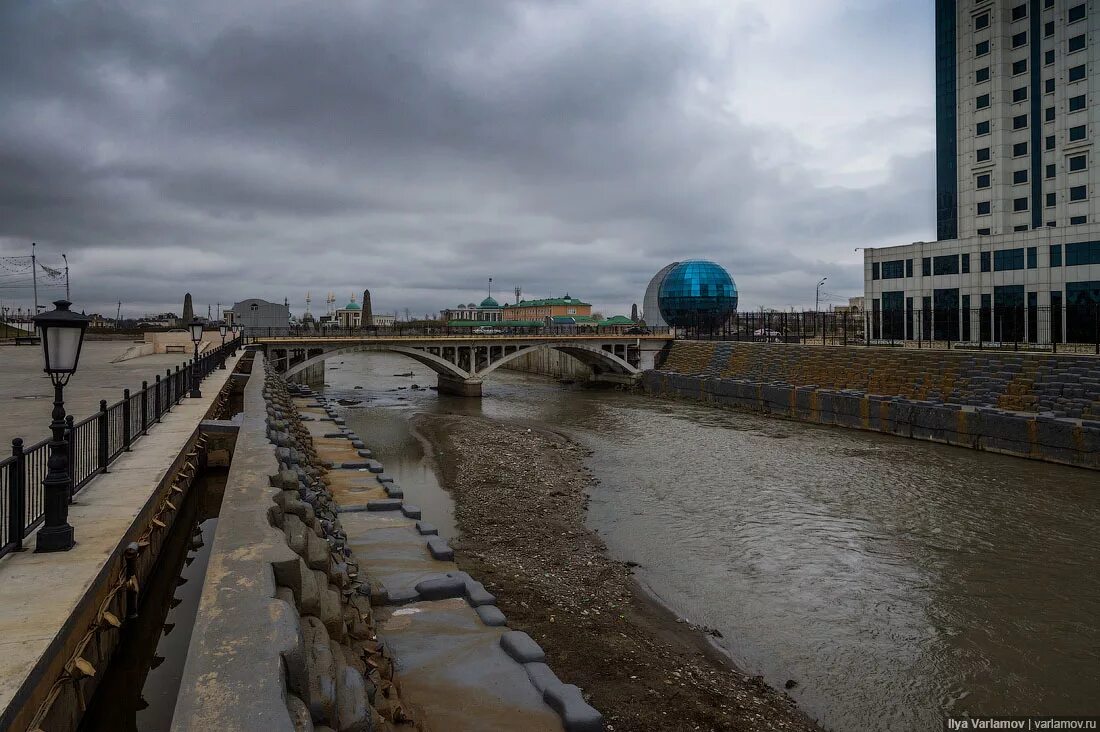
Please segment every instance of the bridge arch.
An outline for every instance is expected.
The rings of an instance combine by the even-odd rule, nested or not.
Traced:
[[[362,343],[333,349],[324,352],[292,366],[282,375],[286,377],[292,376],[312,366],[337,356],[355,352],[380,351],[399,353],[410,357],[439,374],[462,380],[476,378],[476,374],[471,374],[439,356],[420,349],[399,345]]]
[[[577,343],[562,343],[540,343],[522,348],[495,361],[479,371],[475,372],[472,376],[476,378],[483,378],[500,367],[523,356],[533,353],[539,350],[557,350],[573,357],[600,373],[599,368],[605,368],[613,373],[628,374],[634,374],[641,373],[638,369],[616,355],[597,346]]]

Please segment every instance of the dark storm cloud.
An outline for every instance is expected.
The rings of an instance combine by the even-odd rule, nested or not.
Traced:
[[[300,303],[311,289],[317,304],[330,289],[342,300],[370,286],[377,309],[423,313],[473,299],[490,275],[502,290],[519,283],[529,295],[573,293],[595,302],[609,314],[636,302],[653,272],[672,259],[701,256],[717,259],[734,271],[747,304],[802,304],[825,269],[838,292],[861,290],[861,260],[853,248],[912,240],[930,227],[931,157],[897,157],[884,167],[882,182],[855,188],[821,185],[800,165],[762,163],[760,150],[802,147],[788,132],[749,125],[722,92],[738,35],[718,41],[701,5],[697,15],[668,12],[657,3],[565,0],[364,3],[8,3],[0,15],[0,253],[20,253],[32,239],[44,250],[70,252],[77,298],[100,310],[120,296],[132,311],[177,307],[186,289],[202,304],[258,296]],[[872,134],[880,129],[871,118],[851,120]],[[760,19],[746,11],[745,34],[760,26]]]

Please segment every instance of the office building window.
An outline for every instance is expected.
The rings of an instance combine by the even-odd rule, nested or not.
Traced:
[[[1049,107],[1045,109],[1044,118],[1046,122],[1054,122],[1056,115],[1056,107]]]
[[[1011,39],[1011,43],[1013,49],[1021,47],[1027,44],[1027,31],[1023,31],[1013,35]]]
[[[1014,62],[1012,66],[1012,74],[1017,75],[1022,74],[1027,72],[1027,59],[1021,59]]]
[[[1046,207],[1053,207],[1057,205],[1057,197],[1056,193],[1045,193],[1045,203]]]
[[[1050,150],[1054,150],[1056,146],[1056,136],[1050,135],[1045,138],[1045,149],[1049,151]]]
[[[921,268],[922,276],[929,276],[932,274],[931,267],[931,257],[925,257],[921,259],[922,264]]]
[[[1085,140],[1087,136],[1087,128],[1085,125],[1081,125],[1070,128],[1069,133],[1069,139],[1071,142]]]
[[[872,280],[880,280],[880,263],[876,262],[872,262]]]
[[[1073,82],[1082,80],[1086,78],[1086,65],[1081,65],[1070,68],[1068,72],[1068,81]]]
[[[990,261],[990,252],[984,251],[980,253],[980,272],[991,272]]]
[[[1071,23],[1077,22],[1085,19],[1086,15],[1086,3],[1082,3],[1070,8],[1068,12],[1068,22]]]
[[[987,236],[991,235],[991,228],[977,228],[977,234],[981,236]]]
[[[1056,177],[1056,164],[1047,164],[1045,170],[1045,176],[1048,180]]]
[[[990,107],[990,94],[983,94],[976,97],[975,104],[977,109],[982,109]]]
[[[970,257],[969,253],[965,253],[961,255],[961,269],[962,273],[966,274],[970,273]]]
[[[987,173],[976,176],[976,188],[981,189],[989,188],[991,185],[991,174]]]
[[[1054,0],[1044,0],[1044,8],[1046,9],[1050,9],[1054,7]]]
[[[987,201],[983,201],[981,202],[977,202],[976,207],[976,215],[987,215],[991,213],[991,202]]]
[[[1026,251],[1027,269],[1037,269],[1037,247],[1032,247],[1028,247]]]
[[[1026,101],[1028,97],[1027,91],[1027,87],[1019,87],[1021,88],[1014,89],[1012,95],[1013,102],[1017,102]]]
[[[989,27],[990,17],[989,12],[984,12],[974,17],[974,30],[980,30]]]
[[[1028,142],[1021,142],[1013,144],[1013,156],[1016,157],[1024,156],[1028,154]],[[985,148],[987,155],[987,160],[989,148]]]
[[[975,56],[980,57],[988,54],[990,49],[990,45],[988,40],[979,42],[975,46]]]
[[[958,255],[936,256],[933,261],[933,274],[939,275],[959,274],[959,259]]]
[[[1082,185],[1080,186],[1075,186],[1070,188],[1070,201],[1081,201],[1087,199],[1087,186]]]
[[[1056,87],[1055,83],[1055,79],[1051,78],[1045,80],[1044,85],[1044,93],[1054,93]]]
[[[1044,37],[1050,37],[1054,35],[1055,29],[1055,25],[1053,21],[1047,21],[1044,25]]]
[[[1028,210],[1028,197],[1021,197],[1013,200],[1013,211],[1017,212],[1026,211]]]
[[[1055,61],[1055,52],[1052,48],[1044,53],[1044,65],[1052,65]]]
[[[1046,222],[1046,227],[1053,228],[1057,226],[1057,225],[1056,221],[1050,221]]]
[[[1014,130],[1026,128],[1027,126],[1027,114],[1023,115],[1018,115],[1013,118],[1013,128]]]
[[[1023,232],[1028,230],[1028,225],[1024,224],[1022,225],[1017,225],[1013,227],[1013,231],[1016,232]]]
[[[913,277],[913,261],[911,258],[905,260],[905,277]]]
[[[1066,266],[1073,266],[1095,264],[1100,264],[1100,242],[1095,241],[1089,242],[1070,243],[1066,245]]]
[[[904,275],[904,260],[890,260],[882,263],[881,270],[881,277],[883,280],[890,279],[901,279]]]
[[[1067,49],[1069,53],[1080,51],[1085,49],[1086,45],[1086,35],[1084,34],[1083,34],[1070,38],[1067,45]]]
[[[1018,170],[1013,172],[1013,184],[1020,184],[1028,182],[1028,172],[1026,168],[1022,170]]]
[[[975,75],[975,83],[981,83],[989,80],[990,76],[990,71],[989,67],[984,67],[976,70]]]
[[[1013,7],[1011,15],[1013,22],[1027,17],[1027,4],[1025,3]]]
[[[1087,216],[1074,216],[1070,218],[1070,225],[1082,225],[1087,223]]]
[[[1071,172],[1081,171],[1087,169],[1087,154],[1083,154],[1081,155],[1076,155],[1069,158],[1068,163],[1068,167]]]
[[[1050,245],[1049,250],[1049,266],[1054,267],[1058,267],[1062,266],[1062,250],[1061,245]]]
[[[1086,95],[1078,95],[1069,99],[1068,104],[1068,108],[1070,112],[1084,110],[1086,107]]]
[[[979,162],[990,161],[990,148],[986,147],[987,148],[980,148],[976,150],[976,160]]]
[[[1025,268],[1025,250],[1022,248],[1000,250],[993,253],[993,259],[994,271],[998,271],[1021,270]]]
[[[976,123],[976,136],[980,136],[990,134],[991,128],[991,124],[989,120]]]

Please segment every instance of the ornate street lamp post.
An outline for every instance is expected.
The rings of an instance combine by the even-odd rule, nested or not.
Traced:
[[[226,368],[225,363],[225,358],[224,349],[226,336],[228,332],[228,326],[223,320],[219,325],[219,330],[221,338],[222,354],[220,361],[219,369],[223,370]]]
[[[54,302],[55,310],[36,315],[33,319],[41,340],[45,365],[44,370],[50,377],[54,387],[54,404],[52,413],[50,451],[47,464],[48,472],[43,482],[45,523],[36,535],[36,552],[69,551],[75,543],[73,527],[67,521],[70,479],[63,390],[69,379],[76,370],[89,317],[69,311],[71,303],[65,300]]]
[[[202,322],[195,320],[189,324],[190,333],[194,346],[194,357],[192,362],[191,377],[191,387],[189,395],[192,398],[201,398],[201,392],[199,388],[198,361],[198,348],[203,336],[203,326]]]

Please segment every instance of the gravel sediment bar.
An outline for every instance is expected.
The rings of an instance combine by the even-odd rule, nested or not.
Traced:
[[[640,588],[626,565],[607,557],[603,540],[585,527],[586,488],[594,482],[582,463],[588,452],[562,435],[492,420],[448,415],[420,415],[416,422],[418,430],[433,444],[445,485],[454,498],[456,523],[462,535],[449,543],[461,568],[483,581],[513,630],[526,631],[547,653],[548,661],[563,682],[581,687],[588,702],[603,713],[608,730],[819,730],[787,696],[766,685],[761,678],[742,674],[699,632],[682,622]]]

